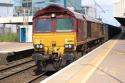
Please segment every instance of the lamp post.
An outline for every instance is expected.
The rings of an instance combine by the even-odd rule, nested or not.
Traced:
[[[66,0],[64,0],[64,8],[66,9],[67,8],[67,4]]]

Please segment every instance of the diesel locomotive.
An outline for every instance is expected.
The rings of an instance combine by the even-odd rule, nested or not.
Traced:
[[[106,39],[105,38],[106,32],[105,28],[106,24],[105,24],[101,21],[97,19],[91,18],[82,14],[72,11],[74,10],[66,9],[65,8],[55,5],[50,5],[45,8],[40,10],[37,12],[36,13],[33,18],[33,34],[32,39],[33,37],[33,43],[35,51],[40,53],[42,55],[41,59],[42,61],[41,63],[43,68],[47,66],[48,64],[52,64],[57,70],[62,64],[68,64],[75,60],[77,57],[77,52],[82,52],[80,53],[86,52],[92,47],[99,44],[103,43]]]

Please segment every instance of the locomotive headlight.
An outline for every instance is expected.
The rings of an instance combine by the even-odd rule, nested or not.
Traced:
[[[37,45],[36,44],[36,48],[39,48],[41,46]]]
[[[43,45],[39,45],[39,48],[43,48]]]
[[[38,48],[42,49],[44,46],[41,44],[37,44],[36,43],[35,48],[40,49]]]
[[[69,48],[72,48],[72,45],[69,45]]]
[[[65,48],[68,48],[69,47],[68,44],[65,44]]]
[[[65,48],[68,49],[69,48],[70,49],[74,48],[74,45],[72,44],[65,44]]]

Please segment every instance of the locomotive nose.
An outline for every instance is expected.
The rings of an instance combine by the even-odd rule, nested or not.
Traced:
[[[56,45],[56,41],[52,41],[52,47],[55,47]]]
[[[36,51],[38,47],[40,47],[39,50],[45,54],[48,55],[53,53],[57,53],[63,56],[64,52],[64,51],[69,50],[74,50],[75,48],[75,41],[76,37],[75,39],[75,33],[71,32],[72,33],[50,33],[38,34],[34,34],[33,36],[33,40],[34,46],[35,44],[37,48],[35,48]]]

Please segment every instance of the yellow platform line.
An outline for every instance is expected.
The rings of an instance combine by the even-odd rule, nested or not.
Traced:
[[[108,55],[112,49],[116,44],[118,40],[114,40],[114,42],[111,42],[110,46],[109,43],[105,50],[104,49],[102,53],[101,51],[99,55],[98,53],[98,56],[89,63],[87,63],[94,66],[88,66],[84,67],[84,69],[79,71],[76,76],[75,76],[65,83],[86,83],[88,80],[93,74],[96,70],[97,68],[103,61]]]

